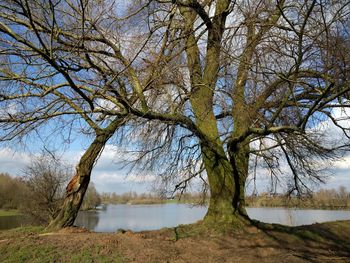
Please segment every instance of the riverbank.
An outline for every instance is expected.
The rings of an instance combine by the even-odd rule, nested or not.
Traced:
[[[247,208],[275,208],[308,209],[333,210],[350,210],[350,202],[337,202],[336,204],[322,203],[317,203],[306,201],[303,199],[298,200],[298,199],[285,200],[281,199],[276,200],[272,199],[268,199],[256,201],[251,201],[248,197],[246,205]],[[144,199],[146,200],[131,200],[127,203],[123,202],[118,202],[108,203],[102,204],[105,205],[111,204],[116,205],[122,204],[131,205],[156,205],[173,203],[178,204],[185,204],[205,206],[209,202],[205,202],[196,200],[186,200],[182,201],[174,200],[150,200]],[[100,210],[98,209],[90,209],[93,210]]]
[[[177,228],[170,228],[154,231],[149,231],[134,233],[129,231],[116,233],[92,233],[82,228],[72,228],[64,229],[56,233],[45,233],[43,227],[20,228],[0,232],[0,262],[136,262],[284,262],[350,262],[350,221],[339,221],[335,222],[296,227],[288,227],[277,225],[261,224],[258,228],[251,227],[220,235],[213,233],[198,233],[191,230],[191,226],[181,226]]]
[[[350,196],[342,198],[321,198],[317,195],[313,197],[303,197],[299,198],[297,197],[275,196],[268,196],[264,196],[254,197],[250,196],[246,198],[246,203],[247,207],[282,207],[287,208],[310,209],[318,209],[341,210],[350,210]]]
[[[246,196],[245,202],[247,207],[280,207],[291,208],[314,209],[322,209],[341,210],[345,209],[350,210],[350,194],[345,187],[342,186],[337,189],[321,189],[308,195],[296,196],[290,196],[283,194],[260,193],[259,195]],[[171,199],[167,199],[161,196],[150,193],[146,194],[138,194],[134,192],[131,192],[120,195],[113,193],[101,193],[101,199],[102,203],[107,204],[134,204],[132,205],[178,203],[191,204],[207,204],[209,201],[208,197],[205,198],[201,193],[183,193],[182,195],[178,194]]]
[[[14,216],[21,215],[20,211],[18,210],[12,209],[8,210],[4,209],[0,209],[0,217],[5,216]]]
[[[129,205],[150,205],[155,204],[153,205],[166,204],[172,203],[181,204],[189,204],[200,205],[209,203],[206,201],[203,202],[202,200],[192,199],[183,199],[185,200],[179,199],[181,200],[175,199],[131,199],[127,201],[121,201],[113,202],[107,201],[109,202],[104,202],[103,205],[113,204],[114,205],[126,204]]]

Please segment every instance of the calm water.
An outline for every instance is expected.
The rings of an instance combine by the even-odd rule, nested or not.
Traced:
[[[127,229],[135,231],[150,230],[159,229],[165,227],[173,227],[182,224],[186,224],[193,223],[203,218],[207,209],[206,207],[194,206],[183,204],[163,204],[159,205],[108,205],[105,210],[89,212],[80,212],[75,222],[76,225],[85,227],[91,230],[99,232],[113,232],[119,229]],[[343,211],[333,210],[290,209],[282,208],[248,208],[247,211],[250,217],[268,223],[276,223],[288,225],[300,225],[339,220],[350,220],[350,210]]]
[[[113,232],[119,229],[127,229],[135,231],[150,230],[154,230],[166,227],[173,227],[182,224],[187,224],[195,222],[201,219],[205,215],[206,211],[205,207],[185,205],[186,204],[160,204],[158,205],[108,205],[105,210],[92,211],[84,212],[80,212],[75,222],[76,225],[85,227],[98,232]]]
[[[16,215],[14,216],[0,216],[0,230],[7,229],[9,229],[22,226],[30,224],[29,223],[29,219],[28,219],[21,215]]]
[[[109,205],[103,210],[84,212],[80,212],[75,222],[76,225],[85,227],[93,231],[102,232],[114,232],[119,229],[127,229],[135,231],[150,230],[154,230],[166,227],[173,227],[182,224],[186,224],[193,223],[203,218],[208,208],[199,206],[193,206],[185,204],[161,204],[159,205]],[[271,208],[248,208],[247,210],[250,217],[268,223],[276,223],[288,225],[300,225],[339,220],[350,220],[350,210],[323,210],[301,209]],[[29,222],[22,216],[8,216],[6,217],[0,217],[0,229],[8,229],[18,227]]]

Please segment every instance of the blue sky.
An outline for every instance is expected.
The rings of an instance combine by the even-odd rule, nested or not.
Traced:
[[[110,192],[123,193],[131,191],[142,192],[147,192],[151,191],[152,184],[151,181],[155,178],[150,175],[137,173],[127,173],[127,169],[121,169],[120,165],[117,162],[119,157],[117,147],[112,145],[107,145],[99,160],[93,170],[92,179],[96,187],[99,192]],[[29,163],[34,154],[33,152],[28,152],[17,150],[16,151],[8,147],[0,148],[0,172],[5,172],[15,176],[20,176],[23,174],[23,170]],[[76,150],[67,150],[60,159],[73,166],[78,162],[79,158],[83,153],[82,148],[80,151]]]
[[[29,137],[25,142],[26,147],[14,142],[9,142],[6,144],[0,144],[0,172],[5,172],[15,176],[22,176],[22,171],[30,162],[32,155],[38,155],[45,144],[49,150],[65,150],[62,154],[62,159],[70,164],[74,167],[78,162],[80,157],[91,142],[91,138],[83,136],[76,131],[72,136],[72,140],[70,144],[63,144],[59,135],[63,133],[61,129],[57,134],[52,134],[53,126],[49,125],[43,128],[40,133],[42,137],[34,136]],[[108,143],[104,150],[92,173],[92,180],[99,192],[115,192],[119,194],[131,191],[135,191],[139,193],[152,191],[152,183],[157,175],[143,171],[132,171],[129,175],[126,169],[122,169],[118,163],[125,155],[121,149],[114,145]],[[350,192],[350,151],[342,158],[333,163],[333,167],[329,170],[332,175],[328,179],[326,184],[319,187],[324,188],[337,188],[344,185]],[[343,140],[339,129],[338,129],[328,121],[319,124],[325,132],[326,136],[336,143],[338,141]],[[268,175],[262,171],[258,171],[259,176],[256,182],[258,193],[269,191],[270,180]],[[334,111],[333,117],[341,119],[346,118],[340,123],[346,127],[350,126],[349,120],[350,110],[342,111],[338,109]]]
[[[94,168],[92,175],[92,180],[99,192],[115,192],[119,194],[131,191],[135,191],[139,193],[152,191],[152,183],[156,175],[139,171],[134,171],[129,174],[128,175],[126,170],[121,168],[117,162],[121,157],[121,151],[119,151],[117,146],[111,145],[110,144],[106,146],[104,151],[99,160]],[[17,150],[15,151],[7,147],[2,147],[0,150],[0,172],[6,172],[15,176],[19,176],[22,174],[22,170],[30,163],[31,155],[33,153]],[[327,182],[325,185],[321,185],[321,188],[337,188],[342,185],[347,187],[350,191],[350,155],[348,155],[334,163],[334,167],[330,170],[333,175],[329,177]],[[79,158],[83,153],[82,149],[79,151],[75,149],[71,150],[67,150],[64,154],[64,160],[74,165],[78,162]],[[260,193],[268,190],[269,182],[269,176],[260,175],[257,181],[257,188]]]
[[[118,147],[111,145],[107,145],[97,164],[92,173],[92,179],[98,191],[103,192],[113,192],[122,193],[130,191],[143,192],[151,191],[152,182],[156,175],[141,171],[134,171],[128,175],[126,170],[121,168],[117,163],[121,156]],[[0,172],[6,172],[15,176],[19,176],[23,173],[21,172],[30,162],[31,154],[37,154],[42,148],[44,143],[47,144],[49,149],[57,150],[62,148],[58,138],[51,134],[52,127],[48,126],[43,134],[48,135],[49,140],[44,135],[41,141],[36,137],[31,138],[26,142],[27,148],[17,145],[9,143],[12,147],[10,148],[0,143]],[[328,180],[327,184],[322,186],[325,188],[336,188],[342,185],[346,186],[350,191],[350,155],[346,155],[345,158],[334,163],[334,167],[330,171],[334,174]],[[76,139],[65,150],[64,155],[64,159],[73,165],[77,163],[85,148],[89,145],[89,139]],[[268,189],[269,179],[267,176],[262,173],[257,181],[257,185],[259,193]],[[126,12],[126,8],[130,1],[118,1],[116,8],[121,15]],[[329,132],[331,137],[340,138],[338,131],[331,129]]]

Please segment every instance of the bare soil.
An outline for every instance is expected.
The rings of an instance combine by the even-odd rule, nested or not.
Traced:
[[[155,231],[139,232],[121,231],[117,233],[94,233],[82,228],[67,228],[54,233],[45,233],[43,228],[23,228],[0,232],[0,262],[180,262],[286,262],[290,263],[297,262],[350,262],[350,221],[340,221],[336,222],[297,227],[288,227],[277,225],[261,224],[223,233],[198,231],[197,225],[183,226]]]

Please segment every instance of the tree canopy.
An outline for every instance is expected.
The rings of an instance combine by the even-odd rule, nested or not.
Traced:
[[[244,206],[245,188],[248,176],[259,165],[268,169],[273,178],[289,173],[289,192],[308,190],[308,181],[323,182],[320,163],[340,155],[348,146],[349,128],[343,120],[334,115],[334,108],[347,112],[349,93],[350,7],[347,1],[294,1],[164,0],[112,1],[66,0],[32,1],[22,0],[8,1],[0,0],[0,7],[0,105],[4,110],[0,110],[0,138],[4,141],[20,137],[47,125],[54,125],[65,134],[71,129],[78,129],[83,134],[93,135],[94,140],[78,164],[76,175],[67,186],[66,201],[55,224],[61,227],[72,224],[89,182],[92,167],[107,141],[113,136],[119,138],[119,142],[137,153],[134,163],[146,169],[152,169],[160,174],[165,188],[170,184],[179,190],[184,189],[193,178],[201,178],[210,191],[210,203],[205,222],[230,222],[247,217]],[[321,126],[326,123],[333,123],[343,134],[342,140],[333,141]],[[281,171],[280,165],[283,159],[289,168]]]

